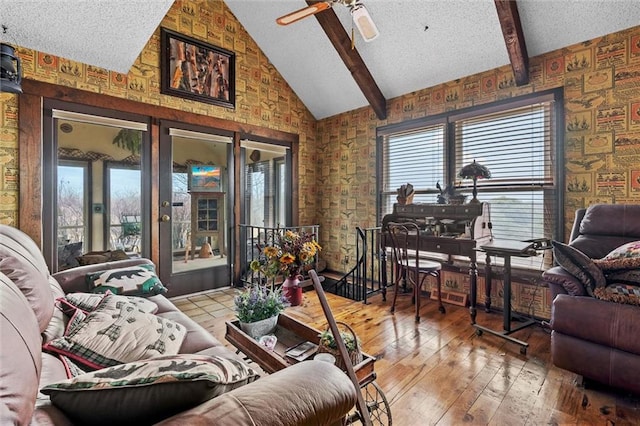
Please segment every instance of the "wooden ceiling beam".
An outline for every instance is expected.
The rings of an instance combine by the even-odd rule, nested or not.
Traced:
[[[517,7],[516,0],[494,0],[507,49],[515,79],[517,86],[525,85],[529,83],[529,78],[528,65],[529,60],[521,24]]]
[[[385,98],[357,50],[351,48],[351,41],[349,36],[335,13],[331,8],[316,14],[315,16],[349,71],[371,106],[379,119],[384,120],[387,116],[387,107]],[[307,0],[307,4],[312,5],[318,1]]]

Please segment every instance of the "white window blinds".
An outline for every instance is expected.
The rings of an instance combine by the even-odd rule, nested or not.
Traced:
[[[397,189],[403,185],[409,183],[413,184],[415,192],[414,203],[420,203],[435,202],[436,185],[439,181],[443,187],[445,186],[444,177],[444,140],[445,128],[444,124],[438,124],[413,131],[389,135],[384,138],[383,149],[386,160],[384,169],[383,210],[390,212],[396,199]]]
[[[456,171],[474,160],[490,169],[492,175],[491,179],[478,179],[478,197],[481,201],[490,202],[494,236],[501,239],[523,240],[547,236],[551,238],[551,231],[555,222],[555,211],[553,200],[555,200],[554,151],[553,140],[554,130],[552,108],[552,102],[546,102],[461,120],[455,122]],[[472,182],[461,181],[461,186],[470,189]]]

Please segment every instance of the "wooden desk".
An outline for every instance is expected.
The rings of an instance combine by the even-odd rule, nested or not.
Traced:
[[[489,207],[487,203],[457,205],[425,204],[394,205],[394,213],[384,216],[381,239],[382,247],[391,247],[389,239],[385,232],[386,226],[389,222],[415,221],[423,225],[425,229],[420,234],[418,250],[423,251],[448,255],[451,263],[451,256],[461,256],[469,258],[470,294],[470,304],[469,308],[471,323],[475,325],[476,319],[477,274],[476,249],[480,244],[488,243],[491,239],[491,226],[489,214]],[[381,261],[383,286],[387,285],[386,266],[386,251],[382,249],[382,256]]]

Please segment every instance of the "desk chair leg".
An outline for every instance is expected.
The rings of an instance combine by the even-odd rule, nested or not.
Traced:
[[[437,281],[438,301],[439,306],[439,310],[443,315],[446,311],[445,308],[442,302],[441,295],[442,294],[441,289],[441,275],[439,271],[434,274],[434,277],[435,275]]]
[[[420,322],[420,315],[421,295],[423,286],[425,281],[428,274],[422,274],[422,279],[421,277],[420,281],[418,285],[418,276],[414,282],[414,291],[413,296],[415,300],[416,311],[415,312],[415,322]]]
[[[394,293],[391,308],[391,313],[395,313],[395,307],[397,298],[398,290],[399,292],[400,276],[400,272],[398,267],[396,265],[395,270],[396,268],[396,273],[394,287]]]

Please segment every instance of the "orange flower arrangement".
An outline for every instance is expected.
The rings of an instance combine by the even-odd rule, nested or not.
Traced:
[[[265,259],[252,261],[250,265],[251,270],[255,272],[262,272],[271,277],[281,274],[287,277],[293,277],[301,274],[303,267],[311,263],[314,259],[321,247],[317,242],[314,234],[306,233],[297,233],[289,230],[276,234],[274,244],[265,247],[262,251]]]

